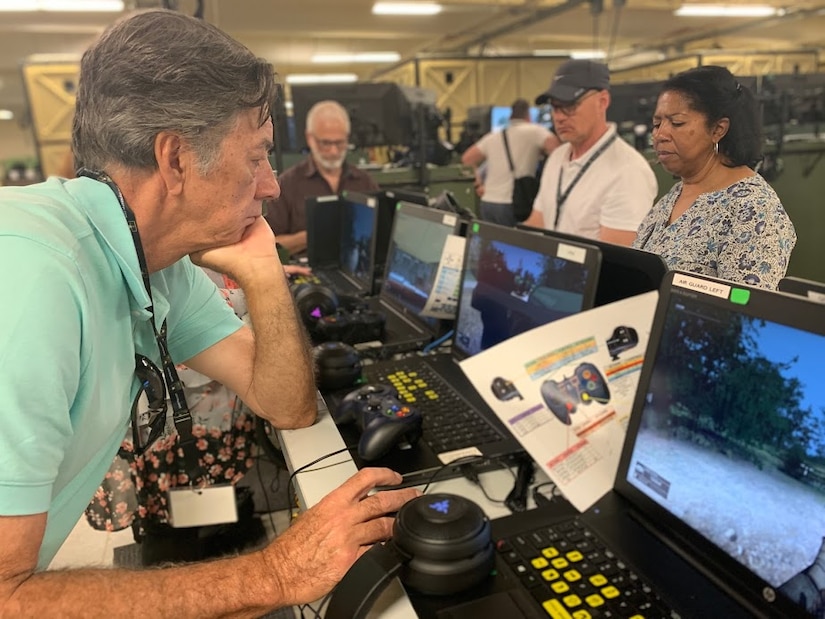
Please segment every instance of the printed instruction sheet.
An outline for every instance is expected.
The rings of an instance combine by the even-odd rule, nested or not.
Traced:
[[[583,512],[612,488],[633,403],[659,293],[654,291],[567,317],[516,336],[461,362],[462,370],[496,414],[569,501]]]
[[[454,319],[456,315],[465,247],[465,238],[457,235],[449,235],[445,242],[432,290],[420,315],[441,319]]]

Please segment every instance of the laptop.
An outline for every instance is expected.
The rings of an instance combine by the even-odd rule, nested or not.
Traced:
[[[371,295],[374,287],[375,259],[375,234],[377,219],[377,198],[353,192],[347,192],[346,197],[326,196],[311,198],[306,201],[307,238],[309,263],[313,271],[312,276],[301,276],[291,279],[293,283],[312,283],[326,285],[340,295],[365,296]]]
[[[369,309],[380,312],[385,317],[384,332],[381,342],[382,353],[386,355],[419,349],[443,333],[446,323],[453,322],[420,315],[434,288],[439,265],[448,236],[463,234],[461,221],[456,215],[399,200],[395,206],[395,215],[386,260],[386,269],[379,295],[369,300]]]
[[[551,238],[485,222],[472,222],[466,244],[456,320],[451,351],[411,357],[365,365],[363,374],[368,383],[384,383],[393,385],[405,401],[418,408],[424,416],[423,438],[410,448],[394,450],[373,465],[390,467],[403,475],[405,485],[425,483],[435,474],[446,477],[460,473],[459,458],[474,457],[473,466],[496,465],[500,459],[524,453],[522,448],[475,390],[459,366],[460,361],[508,338],[545,323],[592,307],[600,262],[600,253],[595,247],[581,243],[561,242]],[[340,430],[348,445],[355,439],[353,427],[341,426]],[[358,467],[367,465],[356,458]]]
[[[825,303],[825,283],[815,281],[792,276],[786,276],[779,281],[778,288],[780,291],[805,297],[820,303]]]
[[[561,240],[586,242],[600,248],[602,255],[601,270],[596,292],[595,308],[609,303],[659,289],[662,281],[669,270],[665,262],[658,254],[602,241],[589,239],[566,233],[517,224],[518,228],[546,235]]]
[[[419,616],[463,618],[495,605],[516,617],[822,617],[825,514],[825,387],[819,373],[825,365],[825,307],[808,300],[686,273],[669,273],[662,287],[614,488],[581,515],[560,498],[543,507],[492,521],[492,530],[498,551],[495,576],[478,589],[439,604],[417,597]]]
[[[372,286],[371,295],[377,295],[380,290],[382,280],[386,267],[386,262],[396,209],[397,199],[392,198],[392,193],[388,191],[379,191],[368,195],[375,199],[376,211],[375,215],[376,219],[374,233],[374,256]],[[366,195],[355,192],[345,191],[341,194],[344,199],[358,201],[363,199]]]

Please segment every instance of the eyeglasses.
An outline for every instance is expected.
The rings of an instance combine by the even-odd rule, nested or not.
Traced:
[[[132,433],[135,455],[141,456],[150,445],[160,438],[163,433],[166,423],[167,404],[165,383],[162,373],[155,363],[143,355],[135,354],[135,375],[142,384],[134,400],[131,411]],[[145,411],[138,413],[138,408],[142,393],[146,395],[147,407]]]
[[[320,139],[313,135],[315,141],[319,148],[326,150],[333,148],[337,150],[343,150],[348,148],[349,144],[348,139],[340,140],[332,140]]]
[[[566,116],[572,116],[576,114],[579,107],[585,99],[589,98],[593,94],[599,92],[598,90],[593,90],[591,89],[574,101],[570,103],[564,103],[557,101],[551,99],[549,102],[551,106],[551,113],[558,114],[560,113]]]

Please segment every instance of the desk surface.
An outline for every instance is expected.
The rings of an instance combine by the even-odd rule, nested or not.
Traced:
[[[356,473],[357,469],[325,404],[319,395],[319,418],[313,426],[297,430],[284,430],[277,433],[290,472],[328,454],[341,450],[342,452],[324,459],[295,476],[295,488],[301,509],[306,509],[316,504],[326,495]],[[511,511],[501,503],[494,503],[485,497],[482,488],[494,499],[503,500],[513,486],[514,472],[508,469],[500,469],[479,474],[481,486],[474,484],[463,478],[446,479],[430,484],[427,493],[446,492],[463,496],[476,502],[491,519],[509,515]],[[369,616],[385,619],[411,619],[417,617],[397,578],[390,585],[377,600]],[[547,480],[538,468],[536,484]],[[530,497],[528,507],[534,506]]]

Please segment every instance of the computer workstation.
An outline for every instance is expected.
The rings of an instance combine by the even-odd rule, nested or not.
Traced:
[[[413,609],[404,617],[476,617],[493,608],[512,616],[536,617],[602,616],[607,609],[615,616],[662,616],[791,617],[815,616],[824,584],[818,580],[824,514],[825,472],[820,461],[825,439],[818,433],[825,396],[811,371],[825,362],[825,307],[805,299],[735,285],[697,275],[674,273],[663,283],[614,489],[581,515],[561,501],[502,518],[484,498],[477,502],[493,517],[491,532],[496,570],[478,586],[446,596],[421,595],[408,586],[405,593]],[[474,485],[459,477],[447,481],[459,496]],[[504,492],[512,480],[501,477],[494,488]],[[724,372],[710,376],[708,368],[724,368]],[[402,596],[397,583],[389,595]]]

